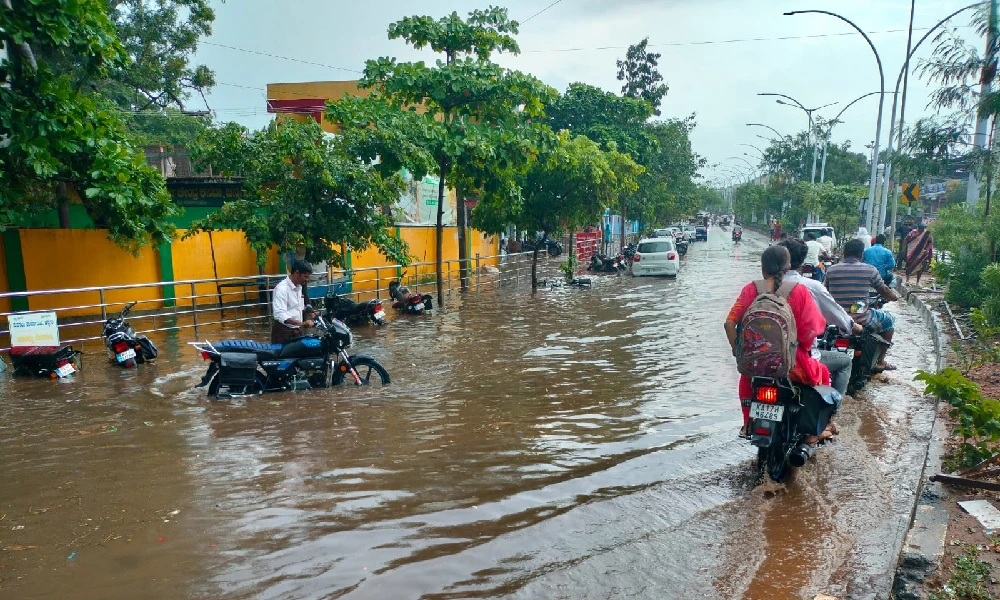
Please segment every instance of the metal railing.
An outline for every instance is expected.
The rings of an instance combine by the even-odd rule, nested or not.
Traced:
[[[10,351],[8,316],[36,312],[56,312],[61,343],[68,344],[100,340],[104,322],[133,300],[138,303],[129,316],[130,323],[140,333],[192,330],[197,340],[200,328],[236,323],[268,323],[271,317],[271,294],[274,286],[286,276],[282,274],[76,288],[0,293],[0,300],[70,297],[65,304],[50,300],[47,307],[22,311],[0,312],[0,352]],[[530,283],[532,252],[522,252],[445,261],[442,266],[445,291],[449,294],[458,289],[480,291],[519,287]],[[419,262],[408,266],[392,265],[345,270],[331,268],[325,276],[327,286],[345,277],[352,285],[352,291],[344,295],[358,301],[388,297],[388,284],[397,280],[415,292],[436,293],[436,262]],[[463,286],[458,267],[466,265],[468,274]],[[549,257],[542,250],[539,254],[540,262]],[[130,290],[144,299],[128,297]],[[167,287],[173,288],[174,295],[164,293]],[[235,311],[235,315],[226,316],[226,311]],[[122,299],[108,300],[109,296],[117,296]],[[80,295],[86,298],[92,301],[80,301]],[[322,277],[317,285],[325,285]]]

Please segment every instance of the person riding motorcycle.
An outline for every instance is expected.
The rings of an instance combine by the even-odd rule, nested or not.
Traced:
[[[807,244],[795,237],[779,243],[789,251],[791,269],[784,277],[783,281],[794,281],[806,287],[812,295],[817,306],[828,325],[835,325],[843,336],[860,333],[863,329],[835,300],[827,289],[820,282],[802,275],[804,260],[808,252]],[[846,396],[852,370],[852,358],[847,354],[834,350],[824,351],[814,347],[810,353],[830,370],[831,384],[842,396]]]
[[[845,244],[843,252],[844,261],[831,267],[827,270],[825,285],[838,304],[853,316],[854,320],[863,327],[865,331],[879,335],[890,343],[894,333],[894,317],[888,312],[868,307],[870,289],[874,288],[886,301],[896,301],[899,297],[886,284],[876,268],[861,261],[866,247],[864,241],[856,238],[849,241]],[[889,346],[883,346],[880,350],[878,360],[875,366],[876,373],[897,368],[885,362],[885,355]]]
[[[742,234],[742,230],[741,226],[737,225],[733,227],[732,236],[732,240],[737,242],[741,240]]]
[[[830,385],[830,375],[827,367],[811,356],[811,352],[815,339],[825,331],[826,323],[810,293],[805,286],[796,285],[787,297],[795,319],[798,344],[796,348],[794,367],[788,375],[790,380],[807,385]],[[767,248],[761,255],[761,274],[770,289],[776,290],[785,275],[791,268],[789,251],[783,246],[775,245]],[[757,297],[757,285],[752,280],[742,290],[725,321],[724,328],[734,356],[738,354],[737,340],[738,334],[737,328],[746,312]],[[752,396],[751,379],[745,375],[740,375],[739,392],[745,427],[749,419],[749,405],[741,400]],[[809,436],[805,441],[810,444],[831,437],[836,433],[836,427],[832,425],[819,436]]]
[[[825,248],[817,239],[815,232],[809,230],[805,236],[806,241],[804,242],[808,251],[803,263],[812,272],[813,278],[821,283],[824,278],[824,274],[821,263],[821,259],[827,255]]]

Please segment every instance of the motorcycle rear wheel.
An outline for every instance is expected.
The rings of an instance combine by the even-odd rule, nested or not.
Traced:
[[[758,454],[757,465],[758,469],[757,484],[763,483],[766,477],[770,477],[774,481],[780,483],[788,473],[788,465],[780,442],[776,441],[768,448],[758,448]]]

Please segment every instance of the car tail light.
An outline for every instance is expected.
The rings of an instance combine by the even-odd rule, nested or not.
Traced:
[[[849,339],[843,338],[838,338],[833,345],[837,348],[848,348],[850,343]]]
[[[677,254],[674,252],[669,252],[668,254],[668,258],[669,260],[673,260],[677,258]]]
[[[637,253],[633,255],[633,262],[639,262],[641,258],[641,255]]]
[[[119,341],[114,344],[114,348],[115,352],[120,353],[125,351],[129,349],[128,343],[123,341]]]
[[[755,395],[756,401],[769,404],[773,404],[777,403],[778,397],[778,391],[776,387],[772,386],[764,386],[757,388]]]

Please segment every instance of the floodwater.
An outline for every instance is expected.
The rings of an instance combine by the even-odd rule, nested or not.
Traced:
[[[931,342],[913,310],[890,304],[899,319],[897,342],[889,357],[901,368],[846,403],[838,419],[843,433],[785,484],[753,487],[753,449],[735,436],[740,422],[735,370],[721,324],[741,286],[758,274],[762,239],[751,233],[737,249],[717,226],[708,243],[693,244],[676,281],[597,275],[592,289],[485,292],[464,297],[461,309],[421,318],[398,317],[383,329],[355,328],[355,351],[373,354],[389,368],[394,384],[382,389],[339,388],[209,403],[195,386],[204,368],[184,332],[161,337],[159,362],[127,373],[101,362],[98,345],[90,344],[81,374],[71,382],[4,378],[0,385],[0,598],[95,599],[546,598],[811,598],[822,592],[841,598],[886,598],[899,546],[907,525],[933,415],[912,379],[915,369],[931,367]],[[246,337],[230,330],[210,336]]]

